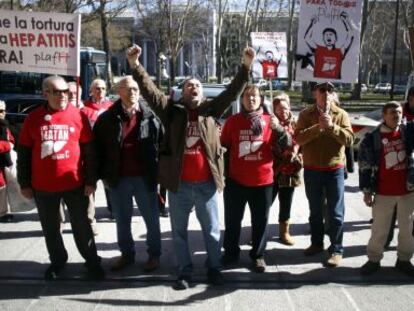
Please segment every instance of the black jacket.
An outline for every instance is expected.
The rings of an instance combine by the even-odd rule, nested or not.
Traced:
[[[7,134],[8,126],[8,121],[4,119],[0,119],[0,140],[5,141],[9,141],[8,132]],[[10,152],[6,152],[4,153],[0,153],[0,168],[8,167],[12,165],[13,164],[11,159]]]
[[[127,117],[122,107],[121,100],[118,100],[106,111],[100,115],[94,127],[95,142],[98,161],[98,176],[111,187],[115,186],[119,182],[121,169],[122,131],[122,122],[126,121]],[[141,163],[144,170],[144,177],[149,191],[155,191],[157,185],[159,144],[163,135],[163,129],[161,124],[152,111],[142,102],[139,103],[140,109],[139,128],[137,140],[139,141],[139,148],[140,152],[137,160]]]

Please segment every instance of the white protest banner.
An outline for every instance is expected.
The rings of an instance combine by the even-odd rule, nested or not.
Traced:
[[[264,78],[266,79],[287,78],[287,54],[286,33],[280,32],[251,32],[252,47],[256,50],[256,58],[253,64],[253,78]]]
[[[0,70],[9,71],[17,71],[46,73],[62,75],[79,76],[80,74],[79,58],[80,42],[80,22],[81,18],[80,14],[49,13],[13,11],[0,10]]]
[[[360,28],[362,12],[362,0],[301,0],[299,20],[297,52],[296,55],[296,80],[303,81],[331,81],[349,83],[357,82],[358,78],[359,57],[360,45]]]

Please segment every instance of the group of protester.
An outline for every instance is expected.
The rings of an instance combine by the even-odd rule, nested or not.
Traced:
[[[311,245],[303,251],[305,256],[312,256],[324,251],[324,234],[331,240],[325,265],[332,267],[339,266],[343,255],[344,211],[344,182],[346,166],[345,148],[352,145],[354,137],[347,113],[340,106],[332,84],[325,81],[314,86],[315,104],[303,110],[295,122],[290,109],[289,97],[284,93],[274,98],[272,110],[266,106],[257,86],[248,83],[255,52],[251,47],[244,49],[239,71],[226,90],[215,99],[204,99],[201,82],[193,77],[184,81],[182,97],[177,103],[157,88],[140,62],[141,48],[135,45],[127,49],[127,58],[133,74],[119,80],[117,88],[119,99],[114,103],[107,101],[103,95],[106,87],[104,81],[98,80],[91,84],[91,100],[81,105],[80,93],[75,84],[69,84],[60,76],[50,76],[43,81],[42,90],[48,104],[28,114],[20,134],[18,148],[18,180],[24,197],[35,200],[51,263],[45,273],[45,279],[56,279],[69,258],[60,235],[62,200],[68,209],[76,245],[92,278],[101,280],[105,275],[94,241],[94,194],[97,180],[102,179],[107,191],[107,199],[116,220],[118,244],[121,254],[111,266],[111,270],[119,271],[135,262],[135,247],[131,229],[134,197],[147,228],[146,240],[148,257],[143,270],[152,271],[160,267],[161,241],[157,190],[159,183],[168,190],[170,218],[178,271],[174,289],[186,289],[191,285],[193,268],[188,240],[188,224],[190,213],[194,210],[202,230],[207,256],[206,264],[208,281],[215,286],[223,284],[222,267],[238,261],[240,253],[239,241],[245,205],[249,205],[252,223],[250,256],[253,271],[260,273],[266,270],[265,255],[269,209],[279,194],[279,237],[284,244],[293,245],[294,241],[289,232],[290,214],[294,190],[301,182],[301,170],[304,169],[304,182],[310,210]],[[414,251],[413,225],[414,193],[414,131],[412,123],[402,123],[402,108],[396,101],[384,105],[384,122],[362,142],[360,149],[360,183],[366,205],[373,206],[373,230],[368,246],[368,261],[361,269],[362,274],[370,274],[378,270],[395,205],[400,229],[398,241],[396,267],[414,277],[414,268],[410,261]],[[217,194],[224,190],[225,226],[222,256],[221,251]],[[241,112],[229,117],[223,126],[217,121],[241,92]],[[0,138],[0,154],[6,153],[14,146],[9,132],[5,130]],[[408,114],[414,112],[414,89],[410,98],[413,104],[405,109]]]

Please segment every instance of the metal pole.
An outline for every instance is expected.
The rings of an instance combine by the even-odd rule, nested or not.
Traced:
[[[390,90],[390,99],[393,100],[394,96],[393,91],[394,93],[395,73],[396,61],[397,41],[398,30],[399,14],[399,0],[397,0],[396,3],[396,16],[395,20],[394,37],[393,50],[392,69],[391,92]]]

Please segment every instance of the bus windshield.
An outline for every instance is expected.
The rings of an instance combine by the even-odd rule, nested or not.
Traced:
[[[7,94],[7,93],[22,94],[41,94],[41,85],[42,79],[47,76],[39,73],[17,72],[5,72],[0,71],[0,93]]]

